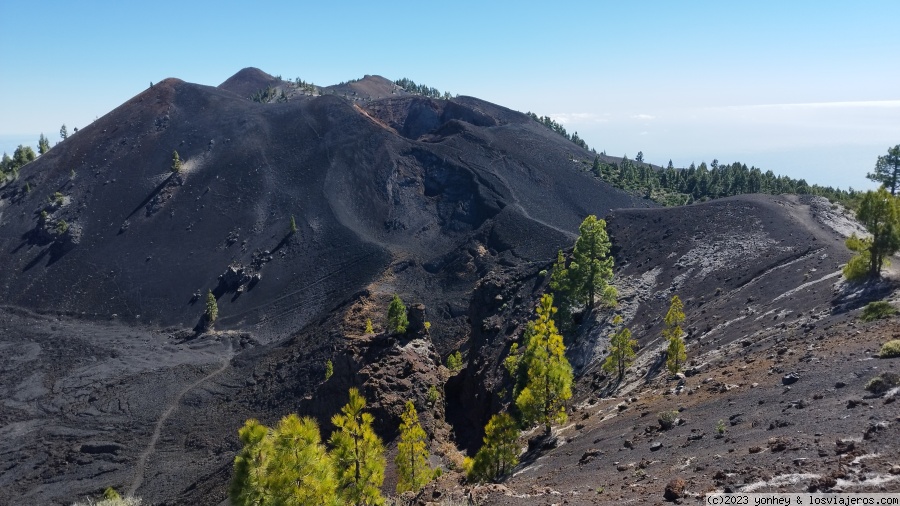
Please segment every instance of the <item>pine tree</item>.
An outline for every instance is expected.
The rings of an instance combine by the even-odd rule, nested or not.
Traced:
[[[266,474],[267,460],[270,454],[271,440],[267,438],[268,428],[264,426],[254,419],[249,419],[239,431],[239,438],[243,446],[234,461],[234,473],[229,490],[229,496],[231,503],[235,506],[248,506],[261,504],[267,493],[267,479]]]
[[[662,337],[668,341],[666,366],[671,373],[674,374],[680,371],[683,364],[686,360],[686,353],[685,344],[682,338],[683,331],[680,325],[684,322],[685,316],[682,302],[678,296],[674,295],[671,300],[671,304],[664,320],[665,326],[662,333]]]
[[[37,156],[31,146],[27,146],[19,145],[14,152],[13,157],[13,170],[19,168],[36,159]]]
[[[615,305],[616,295],[615,289],[610,285],[613,275],[613,259],[609,254],[611,244],[606,231],[606,222],[590,214],[582,223],[579,228],[580,235],[576,242],[573,255],[574,260],[569,269],[573,273],[574,292],[580,296],[589,309],[593,308],[597,298],[610,305]]]
[[[635,356],[634,346],[638,343],[631,338],[631,331],[624,327],[611,335],[610,344],[610,353],[603,365],[602,369],[607,372],[613,374],[617,374],[617,380],[620,381],[624,377],[625,371],[632,363]],[[620,326],[623,320],[620,315],[616,315],[612,321],[613,325]]]
[[[458,350],[448,356],[447,361],[447,368],[452,372],[457,372],[461,370],[463,366],[463,359],[460,351]]]
[[[892,196],[896,196],[898,188],[900,188],[900,144],[888,149],[888,154],[878,157],[874,171],[866,176],[869,180],[880,182],[889,191]]]
[[[408,491],[418,491],[432,479],[433,472],[428,463],[429,454],[426,441],[426,433],[420,424],[417,412],[412,401],[406,401],[406,411],[401,415],[400,438],[398,445],[398,451],[395,461],[398,473],[398,481],[396,489],[398,494]]]
[[[519,392],[515,402],[527,423],[543,424],[549,436],[553,422],[563,423],[566,419],[565,402],[572,396],[571,387],[573,379],[572,368],[565,356],[565,348],[562,337],[557,330],[553,318],[556,309],[553,305],[553,295],[544,294],[537,309],[537,317],[534,323],[534,333],[527,344],[526,354],[527,379],[525,387]]]
[[[217,301],[214,295],[211,290],[209,290],[206,299],[206,309],[204,314],[207,326],[211,327],[216,320],[218,315]]]
[[[342,408],[341,413],[333,416],[331,422],[337,428],[332,434],[330,440],[333,462],[338,483],[338,493],[343,503],[358,506],[379,505],[385,503],[379,491],[384,479],[385,460],[383,444],[372,428],[373,416],[365,411],[365,400],[354,387],[349,390],[349,402]]]
[[[510,473],[518,463],[519,448],[517,442],[519,432],[515,420],[509,415],[505,413],[500,413],[491,418],[485,428],[485,435],[483,439],[483,446],[479,449],[474,458],[466,458],[464,464],[468,479],[476,481],[497,480]]]
[[[900,198],[890,195],[884,186],[875,191],[870,191],[865,194],[860,202],[856,217],[865,227],[872,237],[864,238],[859,238],[855,234],[846,240],[847,247],[857,253],[844,268],[844,274],[848,279],[875,278],[879,276],[882,269],[889,261],[889,257],[900,249]]]
[[[49,142],[45,136],[41,133],[39,138],[38,145],[38,154],[42,155],[49,151],[50,147]]]
[[[65,124],[63,124],[60,129],[59,133],[62,140],[66,140],[68,136],[68,134],[67,129]]]
[[[374,333],[374,329],[371,321],[372,320],[367,318],[366,321],[365,331],[364,329],[365,334],[372,334]]]
[[[307,417],[300,418],[295,414],[290,414],[281,420],[272,435],[273,455],[267,467],[268,489],[271,495],[271,504],[298,505],[314,504],[323,505],[338,505],[336,489],[337,484],[329,457],[321,440],[319,429],[315,421]]]
[[[572,319],[573,285],[569,270],[566,266],[566,261],[562,251],[559,249],[556,263],[553,266],[549,286],[553,293],[554,300],[558,309],[555,319],[561,329],[566,330],[571,328],[573,323]]]
[[[173,151],[172,164],[170,168],[171,172],[177,174],[181,172],[183,165],[182,161],[177,151]]]
[[[230,502],[235,506],[280,505],[296,505],[315,504],[333,506],[340,504],[336,492],[336,482],[331,461],[321,440],[319,429],[315,421],[307,417],[300,418],[295,413],[282,418],[277,427],[272,431],[255,420],[248,420],[239,432],[240,439],[244,446],[235,459],[234,474],[229,491]]]
[[[403,302],[397,294],[395,294],[392,299],[388,309],[388,330],[392,332],[401,333],[405,333],[408,325],[407,309]]]

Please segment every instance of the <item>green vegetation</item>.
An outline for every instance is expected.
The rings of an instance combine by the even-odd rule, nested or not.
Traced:
[[[435,406],[441,398],[441,394],[440,393],[435,385],[431,385],[428,390],[426,396],[426,400],[431,406]]]
[[[259,90],[251,95],[250,98],[253,101],[259,103],[268,103],[277,98],[277,91],[268,84],[264,90]]]
[[[539,117],[534,113],[529,111],[525,114],[544,126],[585,149],[589,149],[587,143],[577,135],[577,132],[570,135],[563,126],[551,118],[546,116]]]
[[[446,365],[449,370],[454,373],[458,372],[462,369],[463,365],[462,353],[458,350],[448,356]]]
[[[874,171],[871,173],[867,174],[867,178],[873,181],[879,182],[888,190],[892,196],[897,196],[898,185],[900,185],[900,144],[888,149],[888,154],[878,157]]]
[[[479,449],[474,458],[466,457],[463,466],[469,480],[476,481],[495,481],[510,473],[518,463],[519,448],[517,442],[519,432],[515,421],[509,414],[501,413],[492,417],[485,428],[485,435],[483,439],[483,446]]]
[[[658,413],[658,422],[662,429],[667,430],[672,428],[675,424],[678,419],[679,412],[674,410],[670,411],[665,411]]]
[[[900,357],[900,340],[895,339],[887,342],[881,347],[879,355],[880,358],[893,358]]]
[[[518,369],[525,372],[525,385],[518,394],[514,402],[520,411],[526,424],[544,424],[546,434],[550,434],[552,422],[563,423],[566,419],[565,402],[572,396],[571,387],[573,379],[572,368],[565,356],[565,348],[561,334],[557,330],[553,318],[556,309],[553,305],[553,297],[549,294],[544,294],[537,308],[537,317],[534,321],[534,331],[525,344],[526,349],[523,360]]]
[[[396,333],[405,333],[408,325],[407,309],[403,302],[397,294],[395,294],[390,303],[388,310],[388,331]]]
[[[62,140],[66,140],[68,136],[67,128],[65,124],[63,124],[60,129],[59,133]]]
[[[325,364],[325,381],[328,381],[333,374],[334,370],[333,369],[333,364],[331,360],[327,360]]]
[[[661,336],[668,341],[666,366],[672,374],[678,373],[686,359],[686,353],[685,344],[682,337],[683,331],[680,325],[684,322],[685,318],[683,305],[678,296],[676,295],[671,298],[671,304],[664,321],[665,325]]]
[[[176,174],[180,173],[183,167],[183,164],[178,152],[173,150],[172,163],[170,168],[171,172]]]
[[[298,229],[294,215],[291,215],[290,220],[289,230],[289,234],[292,235],[296,233]]]
[[[889,317],[898,314],[898,310],[885,301],[873,301],[865,306],[860,317],[864,321],[869,322]]]
[[[611,243],[606,231],[606,222],[602,219],[598,219],[593,215],[588,215],[579,227],[579,236],[576,242],[573,254],[573,263],[569,268],[572,281],[574,295],[583,301],[589,309],[593,308],[597,297],[606,305],[616,305],[616,290],[610,285],[613,275],[613,259],[609,254]]]
[[[341,413],[333,416],[331,420],[336,429],[330,439],[333,461],[338,484],[337,490],[343,504],[362,506],[379,505],[384,503],[380,490],[384,477],[385,461],[383,444],[372,428],[373,416],[365,411],[365,400],[354,387],[349,390],[349,402],[342,408]]]
[[[598,300],[609,306],[615,305],[617,294],[615,288],[611,286],[613,259],[609,254],[611,244],[606,229],[606,221],[589,214],[579,227],[579,236],[575,244],[572,260],[567,267],[565,257],[560,250],[553,266],[549,285],[558,309],[555,319],[563,330],[571,330],[573,309],[576,304],[584,304],[590,311]]]
[[[575,291],[574,283],[570,276],[570,272],[566,265],[566,260],[561,250],[558,251],[557,260],[553,266],[549,286],[553,294],[558,310],[556,317],[556,321],[562,330],[567,330],[571,329],[573,324],[572,317],[572,308],[574,304],[573,295]]]
[[[716,432],[719,437],[723,436],[726,432],[726,427],[725,423],[723,419],[720,419],[717,423],[715,428]]]
[[[18,169],[36,159],[37,156],[34,151],[30,146],[19,145],[15,151],[12,158],[5,152],[0,160],[0,179],[5,179],[11,175],[14,180],[18,175]]]
[[[603,370],[608,373],[617,375],[617,381],[621,381],[624,376],[626,369],[632,364],[636,354],[634,348],[637,344],[637,341],[631,338],[632,335],[630,330],[622,325],[622,319],[620,315],[616,315],[612,321],[613,325],[617,327],[622,327],[617,331],[613,332],[610,339],[610,352],[602,366]]]
[[[318,87],[312,83],[309,83],[303,80],[299,77],[296,77],[294,83],[297,88],[303,91],[311,93],[315,93],[318,91]]]
[[[61,219],[57,221],[55,229],[56,233],[61,236],[67,232],[69,228],[69,225],[65,220]]]
[[[238,432],[243,447],[234,460],[234,472],[229,491],[229,500],[234,506],[299,505],[313,504],[330,506],[349,505],[365,506],[385,504],[379,490],[383,481],[385,462],[382,443],[372,429],[372,416],[364,411],[365,400],[356,389],[350,389],[349,401],[331,421],[336,428],[330,437],[331,453],[322,443],[318,425],[310,418],[291,414],[284,417],[273,430],[252,419],[248,420]]]
[[[737,162],[721,165],[714,159],[710,167],[703,162],[698,167],[693,164],[687,169],[676,169],[671,164],[665,169],[657,169],[650,165],[624,157],[619,163],[604,163],[597,156],[590,170],[597,176],[617,187],[635,194],[647,197],[663,205],[669,206],[690,204],[694,202],[742,194],[753,193],[781,194],[786,193],[807,194],[824,196],[830,200],[851,204],[858,193],[852,190],[847,191],[816,185],[810,185],[803,179],[796,180],[785,176],[777,176],[771,171],[766,171]]]
[[[307,417],[299,418],[295,413],[283,417],[277,427],[271,430],[250,418],[238,432],[243,447],[236,457],[234,463],[234,474],[229,491],[229,498],[233,506],[279,505],[285,504],[316,504],[334,506],[342,504],[338,499],[337,487],[332,460],[321,441],[319,429],[315,421]]]
[[[434,472],[428,465],[429,454],[426,441],[426,433],[421,426],[413,401],[407,401],[405,412],[401,415],[400,436],[395,463],[397,467],[398,481],[396,488],[397,493],[402,493],[406,491],[418,491],[433,478]]]
[[[670,160],[667,169],[656,168],[644,161],[643,153],[639,152],[635,160],[629,160],[626,154],[619,162],[605,162],[596,155],[590,170],[593,174],[614,186],[634,194],[649,198],[665,206],[687,205],[694,202],[742,194],[753,193],[781,194],[788,193],[817,195],[852,206],[859,192],[850,189],[846,191],[828,186],[810,185],[803,179],[796,180],[785,176],[777,176],[771,171],[764,172],[758,168],[737,162],[720,165],[718,160],[713,160],[710,167],[704,162],[697,166],[692,163],[689,168],[676,169]],[[526,112],[529,117],[584,149],[590,148],[576,133],[570,135],[562,125],[548,117]],[[892,168],[895,179],[900,165],[900,158],[891,158],[893,147],[885,161],[880,166]],[[876,166],[876,174],[885,173]],[[900,157],[900,150],[894,155]]]
[[[364,329],[365,334],[372,334],[375,332],[372,323],[371,319],[366,319],[365,331]]]
[[[76,502],[71,506],[142,506],[142,499],[134,497],[122,497],[111,488],[107,488],[103,495],[103,498],[99,500],[88,499],[84,502]],[[112,494],[108,495],[111,490]]]
[[[891,372],[882,372],[867,382],[865,389],[875,394],[881,394],[896,386],[900,386],[900,377],[898,374]]]
[[[206,307],[204,315],[205,320],[207,327],[212,327],[217,318],[218,314],[218,310],[217,301],[214,295],[211,290],[209,290],[206,299]]]
[[[38,154],[42,155],[49,151],[50,147],[48,139],[41,133],[39,138],[38,145]]]
[[[872,237],[860,238],[854,234],[845,242],[848,248],[856,253],[846,265],[843,270],[844,276],[849,280],[856,280],[879,277],[883,267],[889,265],[888,257],[900,249],[900,198],[893,196],[882,186],[879,190],[866,192],[861,199],[857,213],[857,218],[865,227]]]
[[[420,95],[431,98],[440,99],[449,99],[453,97],[450,92],[442,92],[435,88],[422,84],[420,85],[405,77],[394,81],[394,84],[410,93]]]
[[[48,197],[51,203],[57,206],[61,206],[64,202],[64,196],[61,192],[57,191],[50,197]]]

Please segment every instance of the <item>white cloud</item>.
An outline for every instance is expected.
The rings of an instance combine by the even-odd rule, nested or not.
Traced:
[[[605,123],[609,121],[608,114],[602,115],[594,113],[558,113],[549,115],[552,119],[563,125],[571,125],[595,123]]]
[[[637,114],[632,116],[632,118],[642,120],[652,120],[656,118],[655,116],[647,114]]]
[[[749,110],[772,109],[788,110],[793,109],[807,110],[820,109],[877,108],[877,109],[900,108],[900,100],[883,100],[879,101],[850,101],[828,102],[796,103],[748,105],[722,107],[717,109],[734,110]]]

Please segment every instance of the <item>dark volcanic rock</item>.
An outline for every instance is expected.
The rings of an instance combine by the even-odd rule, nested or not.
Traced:
[[[665,487],[664,492],[664,497],[667,501],[671,501],[673,502],[684,497],[686,486],[686,481],[680,478],[672,479]]]
[[[790,385],[796,383],[800,378],[800,376],[796,373],[792,373],[785,374],[782,378],[782,384],[786,385]]]

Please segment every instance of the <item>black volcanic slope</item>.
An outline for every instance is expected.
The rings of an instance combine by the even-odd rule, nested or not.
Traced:
[[[621,440],[607,437],[606,414],[627,413],[611,422],[620,435],[626,420],[672,407],[665,398],[691,395],[694,420],[718,416],[722,401],[701,394],[704,379],[738,352],[759,374],[758,384],[780,387],[780,365],[768,371],[769,349],[796,340],[796,359],[809,336],[852,323],[849,312],[861,303],[840,280],[839,267],[848,258],[842,239],[853,224],[821,200],[788,196],[747,196],[665,210],[610,187],[588,173],[592,155],[522,114],[470,97],[436,100],[413,96],[378,76],[311,91],[246,68],[216,88],[165,79],[67,139],[21,170],[19,178],[0,188],[0,246],[6,253],[0,272],[0,470],[0,503],[67,504],[112,486],[155,504],[222,504],[238,444],[237,429],[250,416],[270,425],[290,411],[317,417],[327,439],[329,418],[345,401],[348,387],[361,387],[390,453],[405,400],[414,400],[443,467],[478,445],[485,421],[512,399],[502,361],[533,313],[558,249],[571,249],[579,224],[588,213],[606,217],[615,257],[620,311],[642,349],[620,386],[601,373],[613,310],[577,315],[585,324],[566,343],[576,374],[573,423],[561,429],[567,444],[526,458],[527,471],[506,482],[512,487],[567,486],[619,458]],[[690,395],[670,391],[662,366],[661,320],[672,294],[685,301]],[[412,304],[409,336],[383,333],[387,303],[395,292]],[[215,332],[195,332],[209,289],[219,301]],[[735,401],[754,410],[781,410],[778,404],[738,390]],[[466,368],[454,375],[440,364],[457,348],[465,355]],[[617,408],[607,395],[626,396],[646,407],[640,411]],[[248,97],[268,87],[288,100],[258,103]],[[588,451],[608,455],[578,473],[571,470]],[[499,490],[489,504],[526,503],[518,499]],[[179,175],[170,171],[174,149],[185,163]],[[431,386],[444,392],[439,403],[427,400]],[[567,498],[572,503],[592,503],[593,494]],[[334,376],[325,380],[325,361],[333,361]],[[394,491],[391,465],[384,490]],[[371,318],[376,333],[364,334],[366,320]],[[697,488],[712,479],[696,472]]]
[[[0,275],[0,294],[7,303],[36,309],[163,326],[193,327],[202,311],[192,296],[213,289],[219,299],[221,328],[297,329],[369,284],[395,261],[414,266],[416,278],[440,276],[447,255],[473,239],[493,254],[526,261],[547,259],[558,248],[568,244],[581,219],[588,213],[604,214],[613,208],[647,205],[598,181],[579,169],[590,155],[519,113],[472,98],[441,101],[405,95],[365,102],[334,96],[296,96],[286,103],[253,103],[246,93],[272,82],[272,77],[255,69],[244,69],[216,89],[167,78],[75,134],[23,170],[18,180],[4,188],[0,246],[8,254]],[[242,264],[247,274],[259,273],[261,280],[240,290],[217,279],[232,264]],[[350,85],[379,94],[387,89],[383,78],[370,77]],[[59,219],[71,226],[65,237],[56,241],[41,229],[54,228]],[[174,149],[184,161],[183,175],[173,176],[169,171]],[[62,206],[48,206],[48,197],[59,190],[66,198]],[[409,298],[429,301],[429,292],[412,288]],[[288,237],[290,217],[295,216],[298,232]]]

